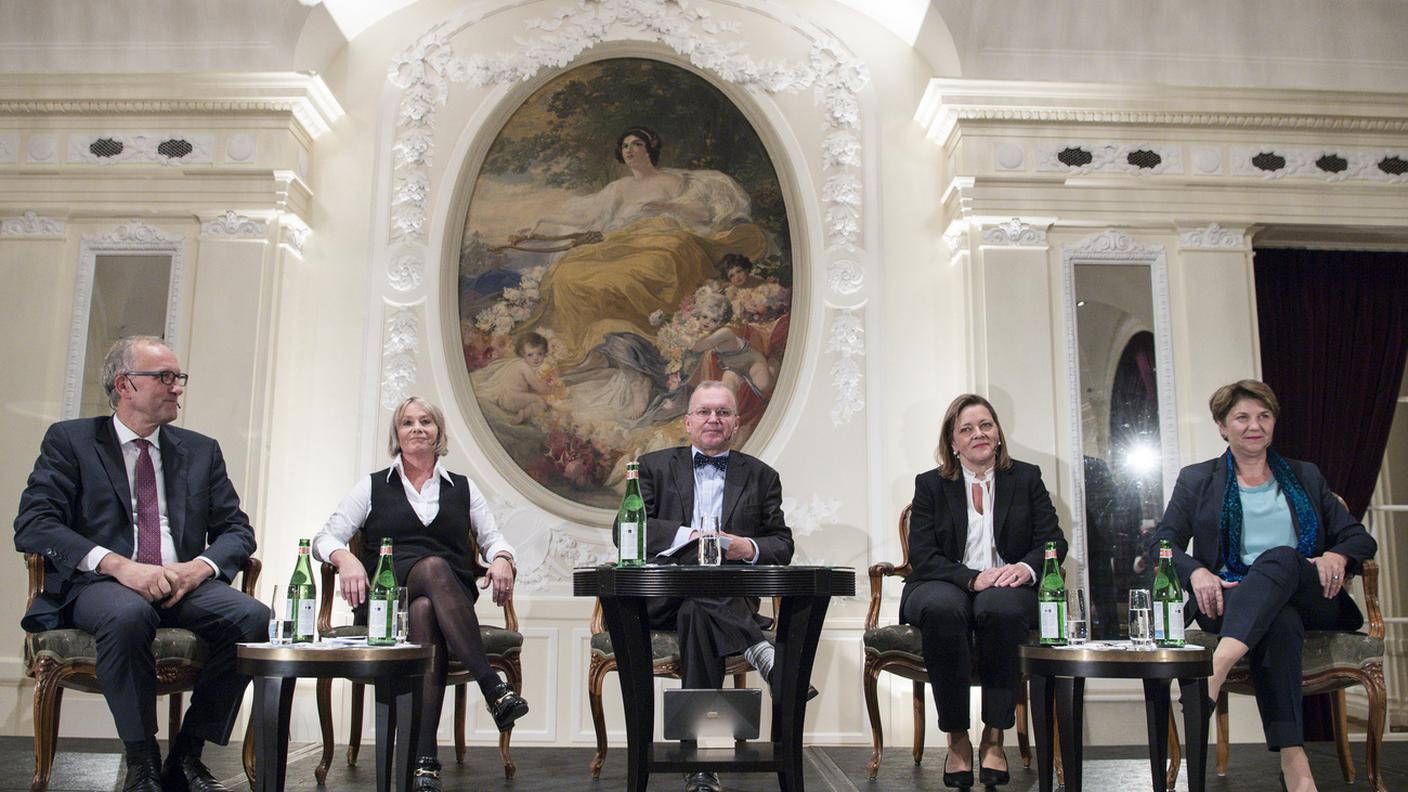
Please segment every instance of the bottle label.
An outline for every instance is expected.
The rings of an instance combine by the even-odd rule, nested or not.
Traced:
[[[1166,635],[1167,615],[1168,603],[1158,603],[1158,607],[1153,608],[1153,638],[1155,642],[1159,642],[1167,640],[1168,636]]]
[[[1044,559],[1057,559],[1057,554],[1055,548],[1049,548],[1044,551]]]
[[[383,599],[374,599],[369,602],[368,633],[369,639],[384,639],[389,637],[388,628],[388,601]]]
[[[1040,620],[1039,635],[1042,640],[1055,640],[1064,641],[1061,609],[1063,604],[1059,602],[1040,602]]]
[[[300,544],[298,551],[299,556],[305,556],[310,554],[310,546],[306,544]]]
[[[625,476],[627,480],[634,480],[639,478],[639,471],[628,467]]]
[[[1172,559],[1172,548],[1160,548],[1159,553],[1160,559]]]
[[[1183,617],[1177,604],[1173,603],[1164,603],[1164,609],[1167,609],[1167,640],[1177,642],[1181,642],[1185,641],[1185,626]]]
[[[638,523],[632,522],[621,522],[618,527],[619,541],[619,560],[624,561],[632,561],[637,560],[637,539]]]
[[[316,601],[312,599],[300,599],[298,602],[295,633],[298,637],[312,637],[316,628]]]
[[[385,544],[380,547],[380,556],[393,556],[393,546],[389,544]]]

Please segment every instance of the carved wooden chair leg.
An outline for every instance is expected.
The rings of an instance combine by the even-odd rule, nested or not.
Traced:
[[[252,714],[247,721],[242,749],[242,765],[251,790],[255,789],[255,757],[254,724],[255,719]]]
[[[332,717],[331,689],[333,680],[328,677],[321,677],[316,680],[316,702],[322,742],[322,751],[319,763],[315,769],[315,779],[319,785],[324,785],[333,758],[335,739]]]
[[[464,684],[454,685],[454,713],[453,736],[455,748],[456,763],[460,765],[464,763],[466,736],[467,704],[467,686]]]
[[[605,675],[615,668],[615,662],[600,660],[594,656],[589,667],[588,680],[588,695],[596,739],[596,751],[590,763],[589,768],[593,780],[598,780],[608,748],[602,696],[603,683]]]
[[[1348,736],[1348,723],[1345,691],[1341,689],[1330,694],[1331,717],[1334,724],[1335,738],[1340,766],[1346,783],[1353,784],[1356,778],[1356,771],[1350,748]]]
[[[883,736],[878,703],[877,683],[879,671],[868,657],[863,672],[863,689],[865,702],[871,726],[873,749],[872,755],[867,765],[868,778],[872,781],[877,777],[878,770],[883,752]]]
[[[516,765],[511,755],[510,744],[513,729],[512,725],[508,730],[500,733],[499,743],[501,758],[504,768],[505,778],[509,780],[513,779],[516,772]],[[505,665],[505,674],[508,678],[508,684],[521,695],[523,691],[523,676],[520,662],[516,656],[511,661]]]
[[[1171,706],[1168,717],[1168,734],[1167,751],[1168,761],[1166,777],[1166,788],[1172,790],[1175,786],[1175,781],[1177,777],[1181,760],[1181,743],[1176,719],[1174,714],[1174,710]]]
[[[1065,784],[1061,744],[1061,736],[1058,723],[1055,718],[1055,714],[1053,710],[1052,715],[1052,720],[1049,725],[1052,733],[1053,757],[1053,763],[1056,785],[1064,788]]]
[[[364,683],[354,682],[351,685],[350,717],[347,754],[347,764],[355,767],[358,756],[362,731],[364,700]]]
[[[42,659],[40,667],[34,674],[35,686],[33,703],[35,768],[30,792],[44,792],[48,787],[56,746],[60,708],[63,690],[55,676],[44,672]]]
[[[1028,728],[1028,693],[1026,681],[1024,679],[1019,689],[1016,710],[1015,714],[1019,752],[1024,768],[1030,768],[1032,759]]]
[[[917,765],[922,762],[924,749],[926,720],[925,715],[925,691],[926,683],[919,681],[913,681],[913,690],[914,739],[912,751],[913,762]]]
[[[1384,683],[1382,663],[1374,663],[1365,669],[1368,677],[1365,687],[1368,700],[1368,720],[1366,732],[1366,770],[1373,792],[1387,792],[1380,765],[1380,753],[1386,715],[1386,689]]]
[[[1220,777],[1225,777],[1227,772],[1229,753],[1229,734],[1228,693],[1224,690],[1220,692],[1216,705],[1217,737],[1216,766],[1216,774]]]

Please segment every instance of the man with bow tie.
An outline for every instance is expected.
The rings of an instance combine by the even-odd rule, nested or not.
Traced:
[[[55,423],[46,434],[14,523],[16,549],[45,557],[45,587],[21,622],[30,632],[75,626],[96,636],[96,673],[126,751],[125,792],[227,792],[200,759],[204,742],[228,743],[248,677],[235,673],[236,642],[260,640],[267,635],[268,608],[228,584],[255,548],[255,536],[229,478],[219,446],[213,439],[172,425],[188,380],[175,354],[159,337],[135,336],[118,340],[103,359],[102,381],[114,414]],[[190,706],[163,767],[156,738],[157,671],[152,645],[158,627],[185,627],[205,639],[210,651],[191,696]]]
[[[695,563],[695,555],[683,546],[698,538],[698,517],[717,517],[725,564],[789,564],[794,551],[792,535],[783,518],[781,482],[776,471],[756,458],[729,448],[740,422],[734,393],[720,381],[704,381],[695,388],[684,421],[692,445],[650,452],[640,457],[640,486],[647,513],[647,554],[660,563]],[[683,688],[721,688],[724,679],[726,657],[742,655],[770,681],[775,649],[763,638],[762,627],[768,621],[759,616],[756,597],[654,598],[647,607],[652,629],[676,631],[680,645]],[[716,775],[698,772],[687,781],[686,789],[704,791],[719,789]]]

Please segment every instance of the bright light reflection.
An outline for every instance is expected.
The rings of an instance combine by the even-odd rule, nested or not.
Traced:
[[[1159,450],[1151,444],[1141,443],[1130,446],[1125,457],[1125,467],[1134,473],[1141,475],[1151,473],[1158,469],[1160,462]]]

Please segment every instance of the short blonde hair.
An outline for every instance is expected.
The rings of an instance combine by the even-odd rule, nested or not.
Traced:
[[[935,453],[941,477],[956,481],[961,475],[961,466],[953,449],[952,438],[960,412],[972,406],[981,406],[987,409],[998,429],[998,433],[994,467],[998,470],[1006,471],[1012,468],[1012,460],[1008,451],[1008,445],[998,415],[990,402],[980,395],[968,393],[956,397],[947,408],[941,425],[938,443]]]
[[[448,444],[443,413],[438,407],[421,397],[417,396],[410,396],[403,400],[394,410],[389,430],[388,447],[388,454],[394,457],[402,452],[399,444],[398,427],[407,409],[413,405],[418,406],[429,414],[437,429],[437,435],[433,451],[436,457],[445,456],[448,452]]]
[[[1279,403],[1272,389],[1263,382],[1250,379],[1244,379],[1218,388],[1209,399],[1209,407],[1216,423],[1222,424],[1231,410],[1239,401],[1249,398],[1262,403],[1271,413],[1274,418],[1279,418]]]

